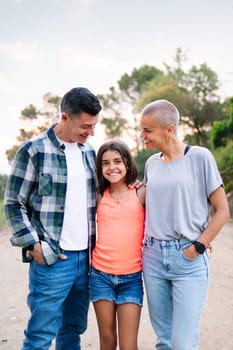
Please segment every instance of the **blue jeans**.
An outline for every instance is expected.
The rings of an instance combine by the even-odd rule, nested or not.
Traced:
[[[166,241],[159,241],[150,237],[145,240],[143,252],[143,272],[149,312],[150,317],[153,328],[158,338],[156,349],[163,350],[197,350],[198,348],[200,321],[201,314],[208,288],[209,282],[209,266],[207,253],[198,256],[194,259],[187,258],[183,253],[183,249],[189,246],[191,243],[185,239]]]
[[[76,252],[62,251],[67,256],[67,260],[59,260],[51,266],[38,264],[34,261],[30,262],[29,279],[29,286],[28,305],[31,311],[31,314],[25,334],[25,338],[22,350],[48,350],[53,339],[56,338],[56,350],[80,350],[80,335],[87,329],[87,316],[89,305],[89,279],[88,275],[89,265],[88,250]]]

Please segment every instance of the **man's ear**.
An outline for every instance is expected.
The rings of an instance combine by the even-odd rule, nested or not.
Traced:
[[[61,115],[61,119],[63,122],[67,122],[66,121],[68,118],[67,114],[64,112],[63,111]]]

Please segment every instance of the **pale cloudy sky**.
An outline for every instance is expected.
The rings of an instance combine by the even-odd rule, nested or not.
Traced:
[[[20,125],[19,117],[21,110],[31,103],[38,107],[42,106],[42,95],[49,92],[62,96],[66,91],[75,86],[86,86],[95,93],[106,93],[109,87],[115,84],[122,74],[131,72],[133,68],[148,64],[164,69],[163,62],[172,63],[177,48],[181,47],[189,57],[190,63],[198,65],[205,62],[217,73],[222,83],[221,94],[225,97],[233,95],[233,51],[232,47],[233,29],[233,0],[227,0],[38,0],[0,0],[0,92],[1,114],[0,141],[0,173],[8,173],[8,165],[5,155],[5,150],[14,144]]]

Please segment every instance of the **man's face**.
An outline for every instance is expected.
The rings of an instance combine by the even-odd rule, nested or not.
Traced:
[[[84,143],[88,140],[89,135],[94,136],[94,131],[95,127],[99,120],[99,113],[95,116],[91,115],[87,113],[83,112],[77,115],[73,114],[73,115],[63,112],[61,118],[62,118],[63,132],[63,140],[66,142],[75,142]]]

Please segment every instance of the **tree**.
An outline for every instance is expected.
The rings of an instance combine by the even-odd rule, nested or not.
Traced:
[[[187,126],[190,131],[189,140],[200,145],[209,146],[208,135],[208,131],[212,126],[214,121],[227,117],[224,113],[223,105],[220,101],[220,98],[217,94],[218,86],[219,84],[217,74],[204,63],[198,67],[194,65],[186,71],[183,68],[183,63],[187,60],[181,49],[177,49],[173,67],[165,63],[167,73],[164,80],[160,84],[156,84],[152,81],[147,87],[148,87],[140,97],[139,104],[139,108],[150,102],[157,99],[168,99],[176,105],[181,114],[181,123]]]
[[[110,87],[109,92],[108,94],[104,95],[98,95],[99,98],[102,104],[105,111],[106,116],[104,116],[101,120],[101,124],[103,124],[105,128],[105,133],[108,139],[109,138],[113,138],[117,137],[121,135],[124,129],[125,125],[127,125],[127,119],[122,116],[121,111],[119,107],[119,93],[114,87]]]
[[[19,135],[16,137],[17,143],[10,148],[6,151],[6,155],[9,162],[13,160],[18,148],[21,144],[37,135],[48,128],[48,126],[58,121],[59,113],[59,108],[61,97],[54,95],[50,93],[46,93],[43,97],[43,105],[41,109],[37,109],[34,105],[31,104],[23,109],[21,112],[20,118],[24,124],[24,128],[19,129]]]
[[[139,180],[143,180],[145,164],[147,160],[149,157],[150,156],[156,152],[156,150],[149,150],[143,149],[141,150],[140,150],[134,159],[137,167],[138,174],[138,178]]]
[[[217,148],[222,146],[226,146],[230,137],[231,139],[233,135],[233,98],[232,96],[229,100],[229,118],[226,122],[225,120],[220,121],[216,121],[214,122],[211,134],[211,144],[213,148]]]
[[[140,150],[140,145],[138,137],[139,127],[137,115],[137,102],[140,95],[150,81],[153,80],[160,81],[163,77],[163,72],[155,67],[147,65],[145,65],[139,68],[134,68],[131,74],[124,73],[117,83],[117,88],[111,87],[108,94],[104,95],[98,95],[101,101],[105,112],[105,116],[101,121],[105,128],[106,136],[112,138],[126,135],[131,137],[135,142],[135,149],[136,153]]]

